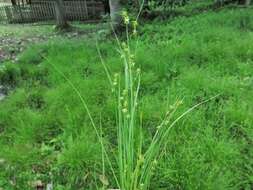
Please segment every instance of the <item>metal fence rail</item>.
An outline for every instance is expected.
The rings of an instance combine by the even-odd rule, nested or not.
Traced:
[[[31,23],[45,21],[51,21],[55,19],[55,3],[52,1],[39,1],[30,5],[26,5],[8,6],[0,7],[0,22],[15,23]],[[82,0],[76,1],[64,1],[65,17],[70,21],[84,21],[95,20],[100,19],[104,12],[104,7],[103,3],[94,1],[80,1]]]

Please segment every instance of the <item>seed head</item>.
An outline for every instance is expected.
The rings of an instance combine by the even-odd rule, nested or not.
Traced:
[[[137,20],[133,21],[132,20],[132,24],[135,29],[138,25],[138,24]]]
[[[130,21],[127,11],[122,11],[122,16],[125,24],[127,25],[131,22]]]
[[[139,160],[142,164],[144,161],[144,157],[141,153],[139,156]]]
[[[114,76],[114,78],[118,78],[119,74],[117,73],[115,73]]]
[[[122,111],[123,113],[127,113],[129,111],[125,108],[123,108]]]

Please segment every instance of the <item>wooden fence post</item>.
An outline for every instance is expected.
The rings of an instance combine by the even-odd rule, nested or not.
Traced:
[[[5,8],[5,12],[8,22],[11,23],[12,19],[12,14],[9,6],[6,6]]]

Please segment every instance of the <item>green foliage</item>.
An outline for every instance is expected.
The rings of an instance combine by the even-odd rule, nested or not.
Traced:
[[[250,189],[253,182],[252,144],[253,138],[253,111],[252,107],[253,95],[253,54],[252,15],[250,10],[244,9],[221,11],[217,13],[210,12],[197,16],[186,18],[178,18],[168,24],[164,22],[147,24],[141,29],[139,44],[137,49],[136,64],[140,66],[142,71],[140,91],[140,112],[144,138],[144,149],[149,144],[159,122],[170,106],[178,100],[183,100],[176,117],[193,105],[215,95],[220,94],[219,98],[200,107],[179,123],[171,132],[163,150],[164,154],[159,160],[154,172],[150,189],[211,189]],[[114,160],[113,154],[116,150],[116,122],[114,97],[112,93],[102,66],[95,46],[92,40],[81,41],[71,41],[63,38],[28,49],[20,58],[19,63],[15,65],[8,63],[1,67],[0,75],[1,83],[16,87],[0,105],[0,186],[7,190],[18,189],[33,189],[30,183],[40,179],[45,183],[53,182],[56,189],[89,189],[93,190],[103,185],[107,179],[109,183],[108,188],[116,187],[109,165],[105,165],[105,172],[103,180],[101,149],[86,112],[81,106],[81,102],[67,82],[56,72],[55,67],[67,76],[78,89],[87,102],[96,125],[102,124],[102,136],[110,150],[109,156]],[[123,73],[114,43],[105,40],[99,44],[103,58],[111,73]],[[44,57],[39,57],[39,51]],[[117,168],[116,161],[112,163]]]
[[[13,87],[17,84],[20,78],[21,73],[20,72],[20,68],[19,68],[11,63],[6,63],[6,64],[0,67],[0,83],[4,85],[7,85]]]

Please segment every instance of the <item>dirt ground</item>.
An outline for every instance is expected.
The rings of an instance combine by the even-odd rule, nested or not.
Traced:
[[[5,34],[7,35],[0,36],[0,63],[7,60],[15,61],[17,59],[17,55],[21,53],[29,44],[40,43],[38,42],[46,41],[48,38],[48,36],[42,36],[28,37],[30,38],[24,37],[15,37],[11,35]]]

